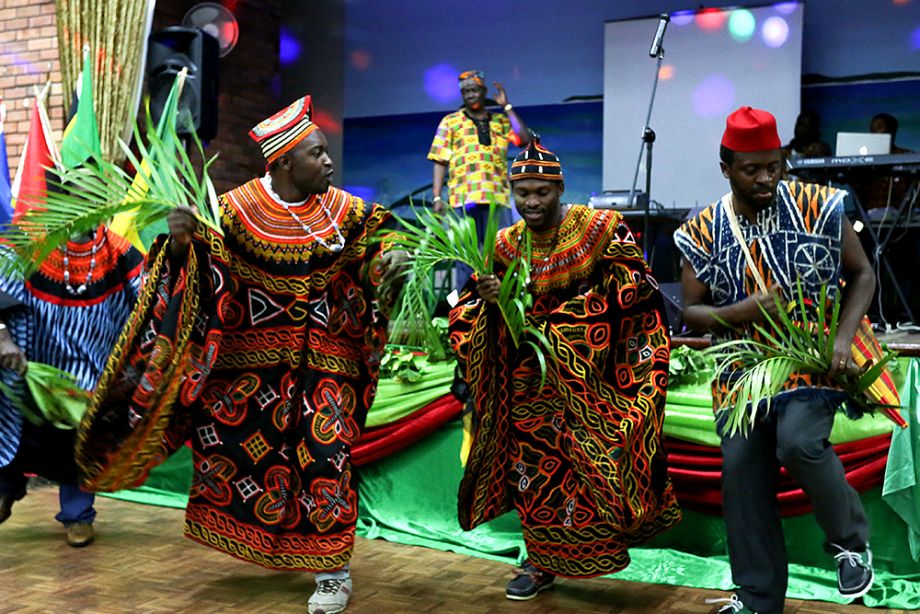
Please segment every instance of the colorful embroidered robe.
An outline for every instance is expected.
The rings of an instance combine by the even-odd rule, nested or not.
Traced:
[[[142,484],[149,470],[189,438],[194,452],[194,471],[185,524],[186,537],[269,568],[318,571],[342,568],[352,557],[357,505],[350,453],[375,394],[380,351],[385,343],[386,322],[375,309],[371,239],[388,215],[385,210],[336,188],[290,208],[314,234],[309,234],[256,179],[220,197],[223,237],[210,233],[196,238],[180,271],[168,262],[169,241],[156,245],[149,255],[150,276],[124,338],[117,347],[81,431],[78,459],[86,471],[86,485],[97,490],[113,490]],[[332,252],[337,236],[333,219],[346,239],[344,250]]]
[[[496,306],[469,295],[451,313],[451,337],[474,396],[478,422],[459,494],[459,519],[466,531],[515,507],[520,517],[529,560],[538,568],[562,576],[585,577],[615,572],[629,565],[628,549],[679,521],[680,516],[666,470],[666,456],[661,439],[668,374],[669,343],[660,293],[630,232],[618,213],[572,206],[557,232],[533,233],[531,268],[533,303],[526,320],[546,335],[555,358],[548,358],[546,387],[539,389],[540,367],[533,351],[515,350]],[[502,271],[522,255],[525,223],[521,221],[499,232],[496,242],[496,266]]]
[[[9,310],[6,321],[12,338],[30,361],[45,363],[74,375],[79,386],[86,390],[92,390],[103,372],[108,357],[135,304],[140,285],[143,257],[127,240],[103,227],[99,227],[90,242],[67,241],[68,265],[64,267],[64,252],[60,249],[52,250],[34,274],[23,280],[11,276],[0,278],[0,289],[19,304],[19,308]],[[19,446],[23,418],[6,397],[0,395],[0,466],[8,465]],[[2,377],[7,384],[25,391],[22,380],[5,369]],[[65,270],[70,278],[65,281]]]

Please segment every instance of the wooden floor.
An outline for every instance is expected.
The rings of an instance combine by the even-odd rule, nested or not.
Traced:
[[[14,506],[12,517],[0,527],[0,613],[36,613],[81,612],[97,614],[148,613],[270,613],[305,612],[307,595],[314,583],[310,574],[270,572],[236,560],[181,537],[183,511],[97,498],[97,543],[79,550],[66,545],[62,527],[52,519],[58,508],[56,487],[43,485]],[[348,613],[393,614],[426,612],[476,614],[646,613],[704,613],[712,610],[703,600],[714,595],[711,591],[601,579],[558,581],[556,588],[529,602],[508,602],[502,592],[512,568],[507,565],[456,554],[374,540],[359,540],[351,569],[356,586]],[[785,614],[879,613],[864,607],[789,600]]]

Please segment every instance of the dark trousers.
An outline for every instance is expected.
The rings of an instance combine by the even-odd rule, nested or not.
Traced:
[[[749,436],[737,435],[722,439],[723,469],[722,483],[725,519],[733,581],[739,587],[738,596],[745,606],[761,614],[782,613],[788,581],[787,556],[777,495],[780,465],[784,466],[809,497],[813,505],[815,517],[825,536],[824,549],[830,553],[837,553],[831,543],[850,550],[863,550],[868,543],[869,525],[858,494],[846,481],[843,465],[828,441],[842,393],[800,389],[773,400],[769,416],[755,426]]]
[[[33,473],[60,483],[59,498],[60,510],[55,519],[66,525],[78,522],[93,522],[95,517],[94,502],[94,494],[83,490],[78,485],[78,470],[73,456],[77,430],[64,430],[49,426],[37,427],[24,420],[19,447],[14,458],[10,464],[0,468],[0,494],[16,494],[25,492],[28,480],[25,474]]]

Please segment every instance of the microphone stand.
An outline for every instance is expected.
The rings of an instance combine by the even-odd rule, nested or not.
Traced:
[[[651,267],[648,236],[651,181],[652,159],[653,144],[656,138],[655,133],[650,126],[650,122],[656,94],[660,71],[665,52],[664,47],[660,44],[657,56],[655,74],[642,137],[642,143],[640,147],[633,180],[628,202],[630,207],[634,204],[634,200],[639,171],[642,162],[643,150],[646,154],[646,196],[643,208],[643,252]]]

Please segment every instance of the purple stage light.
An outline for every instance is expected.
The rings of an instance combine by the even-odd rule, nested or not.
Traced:
[[[424,87],[427,94],[434,100],[441,103],[447,103],[460,100],[460,93],[457,79],[459,72],[456,68],[447,63],[443,63],[434,66],[425,71],[424,80]]]
[[[913,50],[920,50],[920,26],[913,31],[911,38],[911,46]]]
[[[301,44],[291,32],[283,26],[279,29],[279,60],[282,65],[287,65],[291,64],[299,59],[301,54]]]
[[[774,10],[781,14],[785,15],[789,15],[795,12],[799,6],[799,2],[780,2],[773,5]]]
[[[693,23],[695,15],[694,11],[686,10],[675,12],[670,15],[671,19],[670,23],[679,26],[684,26]]]
[[[774,16],[767,19],[764,23],[762,30],[762,36],[766,45],[772,48],[777,48],[782,46],[787,41],[789,33],[789,27],[786,21],[782,17]]]
[[[713,75],[703,80],[695,89],[692,96],[694,112],[701,117],[719,117],[727,115],[735,105],[735,87],[731,81],[721,75]]]

